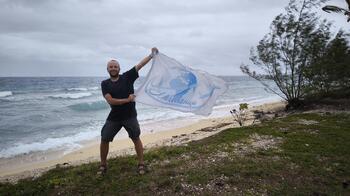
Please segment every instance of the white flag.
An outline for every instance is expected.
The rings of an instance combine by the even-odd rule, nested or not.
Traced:
[[[161,53],[159,53],[155,55],[154,54],[152,66],[144,82],[136,91],[136,101],[142,103],[149,105],[169,108],[184,112],[190,112],[202,115],[209,115],[211,112],[217,98],[227,90],[227,84],[221,79],[199,70],[194,70]]]

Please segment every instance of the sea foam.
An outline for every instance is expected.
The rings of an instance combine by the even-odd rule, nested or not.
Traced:
[[[67,88],[68,91],[86,91],[93,90],[97,90],[100,88],[98,87],[88,87],[90,88],[82,87],[77,87],[75,88]]]
[[[86,88],[69,88],[66,90],[71,91],[88,91],[88,89]]]
[[[95,130],[90,130],[92,131],[81,132],[70,136],[58,138],[48,138],[41,142],[25,143],[18,143],[14,146],[9,148],[2,149],[0,152],[0,158],[6,158],[22,154],[41,151],[45,151],[59,148],[64,150],[65,151],[70,151],[78,148],[82,146],[78,143],[80,142],[93,139],[94,138],[98,137],[99,133]]]
[[[68,93],[55,95],[51,95],[48,97],[55,98],[71,99],[80,99],[78,98],[88,97],[92,95],[92,93],[87,92],[85,93]]]
[[[13,95],[11,91],[0,91],[0,99],[1,97],[5,97],[12,96]]]

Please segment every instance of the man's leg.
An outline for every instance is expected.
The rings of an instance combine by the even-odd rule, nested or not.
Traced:
[[[106,142],[101,140],[100,147],[100,154],[101,162],[101,166],[107,166],[107,157],[109,149],[109,142]]]
[[[129,135],[129,138],[131,138],[134,144],[136,153],[137,155],[139,164],[144,164],[143,155],[143,145],[140,139],[140,129],[138,121],[136,117],[135,118],[131,118],[124,121],[123,120],[123,125]]]
[[[130,118],[132,119],[128,119],[123,122],[123,125],[127,131],[134,144],[138,160],[138,173],[142,175],[143,174],[145,174],[145,167],[143,157],[143,145],[140,139],[140,129],[139,124],[137,118]]]
[[[134,143],[135,149],[138,159],[139,164],[144,164],[143,155],[143,146],[142,142],[139,137],[136,139],[132,139],[133,143]]]
[[[109,148],[109,143],[110,143],[121,128],[121,124],[118,122],[110,121],[106,121],[101,131],[101,137],[100,150],[101,166],[104,166],[105,170],[107,167],[107,159]]]

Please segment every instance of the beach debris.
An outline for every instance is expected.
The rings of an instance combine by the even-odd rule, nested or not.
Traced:
[[[257,121],[263,122],[266,121],[276,118],[281,117],[284,115],[282,114],[274,113],[270,111],[266,112],[257,110],[254,110],[253,113],[254,119],[252,124],[253,124]]]
[[[206,132],[211,132],[218,131],[219,129],[228,125],[231,125],[231,123],[221,123],[215,126],[203,128],[197,131]]]
[[[185,137],[181,139],[181,142],[185,142],[190,140],[190,138],[189,137]]]
[[[255,118],[255,119],[259,119],[262,118],[265,113],[264,112],[264,111],[255,110],[254,109],[253,114]]]
[[[66,162],[65,162],[61,164],[56,164],[56,166],[54,167],[59,168],[65,168],[70,166],[70,163]]]
[[[198,130],[200,131],[205,132],[211,132],[215,130],[211,127],[207,127],[202,129]]]

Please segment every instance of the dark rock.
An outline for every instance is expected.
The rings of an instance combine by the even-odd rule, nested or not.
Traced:
[[[216,182],[215,185],[221,187],[225,186],[224,185],[224,183],[220,181],[218,182]]]
[[[205,132],[210,132],[214,130],[210,127],[209,127],[207,128],[200,129],[200,131]]]

